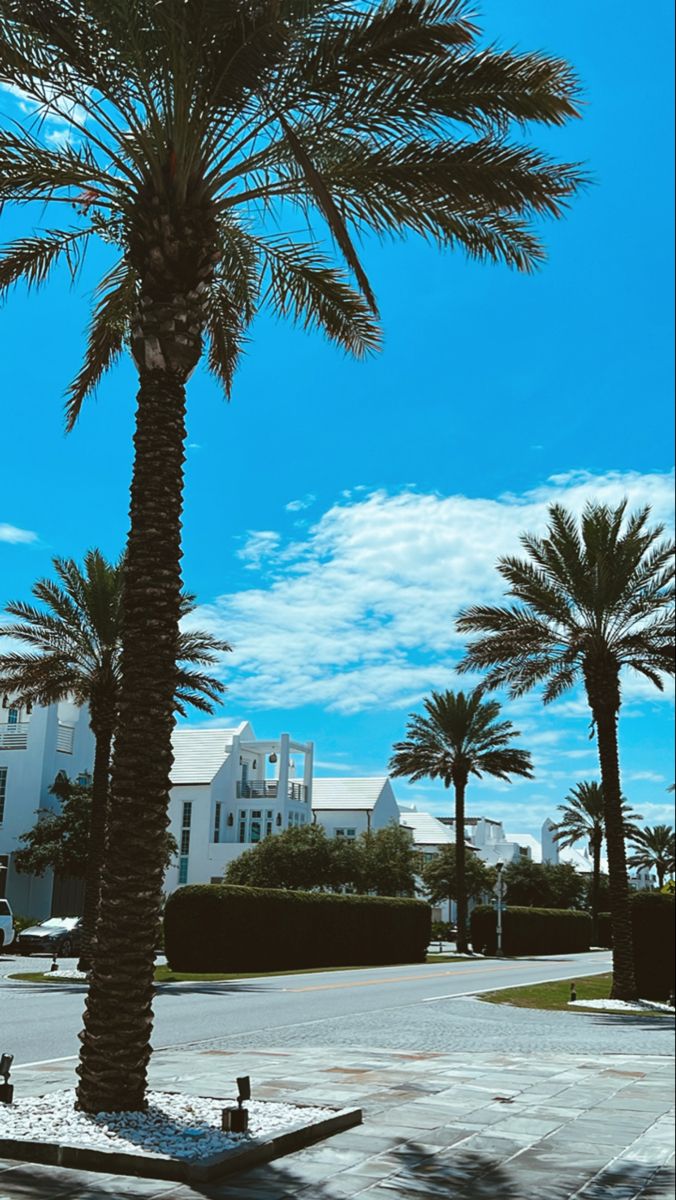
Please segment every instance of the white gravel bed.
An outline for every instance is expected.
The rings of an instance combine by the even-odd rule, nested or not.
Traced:
[[[595,1009],[625,1011],[634,1011],[642,1009],[674,1013],[674,1008],[664,1003],[641,1000],[631,1002],[614,999],[594,999],[590,1000],[568,1001],[569,1007],[578,1007],[590,1009]]]
[[[19,1099],[11,1105],[0,1105],[0,1138],[53,1143],[96,1150],[155,1156],[160,1155],[182,1160],[201,1159],[246,1145],[251,1139],[271,1137],[298,1124],[313,1124],[332,1115],[333,1109],[271,1102],[249,1101],[246,1106],[249,1113],[249,1130],[247,1134],[226,1134],[221,1131],[221,1109],[234,1105],[235,1101],[182,1095],[165,1092],[149,1092],[148,1109],[142,1113],[100,1113],[93,1115],[74,1110],[75,1090],[70,1089],[44,1096]]]
[[[44,978],[57,980],[62,979],[88,980],[88,973],[74,969],[59,969],[56,971],[43,972]]]

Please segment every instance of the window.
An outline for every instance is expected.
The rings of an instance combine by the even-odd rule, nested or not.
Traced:
[[[76,777],[76,781],[79,785],[87,787],[92,783],[92,776],[90,772],[86,771],[81,773]]]
[[[18,724],[19,718],[19,709],[15,707],[10,707],[8,711],[8,725],[14,725]]]
[[[192,802],[185,801],[183,805],[182,820],[179,847],[180,852],[179,861],[179,886],[187,883],[190,842],[190,833],[192,806]]]
[[[356,828],[337,828],[335,832],[335,837],[345,839],[352,839],[356,838]]]
[[[241,844],[247,841],[247,815],[245,811],[240,810],[238,816],[238,839]]]
[[[8,771],[8,767],[0,767],[0,824],[2,824],[5,806],[6,788],[6,784]]]
[[[216,801],[214,815],[213,840],[214,843],[219,843],[221,839],[221,825],[222,803]]]
[[[265,829],[265,836],[267,837],[271,835],[273,831],[274,810],[266,810]]]

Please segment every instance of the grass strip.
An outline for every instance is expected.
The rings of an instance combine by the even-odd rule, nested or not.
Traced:
[[[583,1009],[570,1006],[571,979],[530,985],[525,985],[481,994],[476,998],[494,1004],[505,1004],[522,1008],[589,1014],[610,1013],[617,1016],[632,1016],[637,1015],[653,1017],[671,1016],[670,1014],[636,1008],[631,1010],[603,1009]],[[609,999],[612,982],[612,973],[582,977],[575,981],[576,999],[581,1000],[592,1000]]]

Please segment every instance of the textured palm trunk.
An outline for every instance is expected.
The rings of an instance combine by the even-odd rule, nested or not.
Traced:
[[[129,253],[142,284],[132,335],[132,350],[140,376],[128,542],[123,592],[121,674],[108,825],[94,960],[84,1019],[76,1105],[86,1111],[139,1111],[146,1105],[147,1068],[151,1052],[154,953],[161,911],[167,831],[181,585],[180,563],[185,427],[185,384],[201,355],[207,281],[215,265],[216,225],[206,202],[178,208],[173,200],[172,163],[168,161],[168,199],[148,193],[139,197],[135,227],[130,231]]]
[[[612,999],[633,1000],[638,999],[634,971],[633,939],[625,847],[625,826],[623,814],[618,749],[617,723],[620,705],[619,672],[614,664],[585,666],[585,679],[588,697],[596,725],[602,787],[604,800],[605,826],[608,859],[613,947],[613,981],[611,995]]]
[[[95,738],[95,752],[90,823],[87,855],[81,948],[78,968],[83,971],[89,971],[91,967],[96,925],[100,903],[101,873],[104,856],[110,777],[110,765],[113,730],[112,720],[99,719],[91,722]]]
[[[464,831],[465,817],[465,798],[466,782],[461,779],[454,781],[455,799],[456,860],[457,892],[456,904],[457,908],[457,953],[467,953],[468,946],[467,933],[467,909],[466,870],[466,852]]]
[[[599,930],[599,903],[601,860],[601,854],[602,836],[595,834],[592,843],[593,868],[591,901],[592,911],[592,945],[598,946]]]

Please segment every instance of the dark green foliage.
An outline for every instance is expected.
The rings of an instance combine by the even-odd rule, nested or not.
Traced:
[[[456,846],[447,844],[432,860],[423,867],[422,876],[431,904],[436,905],[447,900],[457,900]],[[471,899],[477,899],[492,888],[496,877],[495,872],[491,869],[474,853],[467,853],[465,869],[465,880],[467,897]]]
[[[538,954],[579,953],[590,949],[591,919],[589,915],[578,911],[541,908],[507,907],[503,912],[503,931],[502,946],[505,954],[511,956]],[[495,907],[483,904],[473,910],[470,924],[472,945],[475,951],[491,955],[496,953],[497,944]]]
[[[168,899],[165,911],[165,950],[171,970],[205,973],[289,970],[316,967],[372,965],[424,961],[431,934],[431,908],[424,902],[415,900],[249,888],[226,885],[196,885],[178,889]]]
[[[287,888],[328,892],[343,891],[392,896],[414,896],[418,856],[405,829],[393,823],[384,828],[361,836],[357,839],[329,838],[321,826],[305,826],[289,829],[278,835],[271,835],[246,852],[228,866],[225,876],[226,883],[251,887]]]
[[[584,878],[569,864],[538,863],[526,858],[521,858],[510,863],[503,872],[503,877],[507,890],[507,901],[509,905],[528,906],[555,909],[581,908],[585,893]]]
[[[640,998],[666,1001],[675,987],[675,898],[658,892],[635,892],[631,897],[635,975]]]

